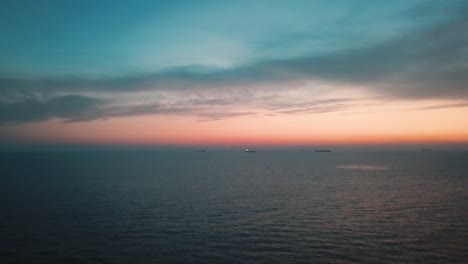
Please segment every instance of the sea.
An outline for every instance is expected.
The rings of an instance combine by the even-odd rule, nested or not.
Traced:
[[[359,151],[348,150],[322,153],[311,150],[262,150],[247,153],[236,149],[217,149],[198,151],[193,149],[145,150],[126,150],[32,151],[0,153],[0,263],[269,263],[468,263],[468,151],[377,150]]]

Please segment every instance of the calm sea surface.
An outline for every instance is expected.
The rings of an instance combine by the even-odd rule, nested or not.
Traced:
[[[11,153],[0,154],[0,263],[468,263],[468,152],[396,152],[344,152],[316,153],[309,151],[260,151],[256,153],[245,153],[238,151],[212,151],[202,152],[174,150],[170,151],[154,151]]]

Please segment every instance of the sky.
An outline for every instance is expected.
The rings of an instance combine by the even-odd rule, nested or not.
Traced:
[[[370,1],[365,0],[249,1],[129,1],[113,0],[93,1],[3,0],[0,5],[0,144],[35,144],[39,143],[173,145],[243,145],[256,144],[275,145],[443,143],[468,143],[468,1],[422,0]]]

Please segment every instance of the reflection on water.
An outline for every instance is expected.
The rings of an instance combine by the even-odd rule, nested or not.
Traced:
[[[466,263],[468,248],[468,181],[468,155],[464,153],[344,153],[334,152],[329,155],[293,151],[285,152],[262,151],[253,155],[232,151],[210,151],[203,153],[189,151],[94,153],[0,154],[1,183],[0,188],[0,263],[283,263]],[[389,170],[375,170],[375,164],[385,164]]]
[[[385,166],[366,165],[340,165],[335,167],[341,169],[358,170],[371,170],[376,171],[383,170],[387,170],[390,168]]]

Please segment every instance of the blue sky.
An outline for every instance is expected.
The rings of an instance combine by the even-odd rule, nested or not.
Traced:
[[[157,71],[169,67],[192,65],[200,65],[208,67],[230,67],[272,58],[285,58],[326,53],[385,41],[401,32],[427,23],[427,18],[422,19],[408,12],[420,6],[423,1],[400,1],[2,1],[0,12],[0,29],[4,37],[0,45],[0,70],[5,73],[36,76],[72,75],[109,76]],[[433,15],[430,22],[436,22],[438,17]],[[443,8],[448,5],[437,2]]]

